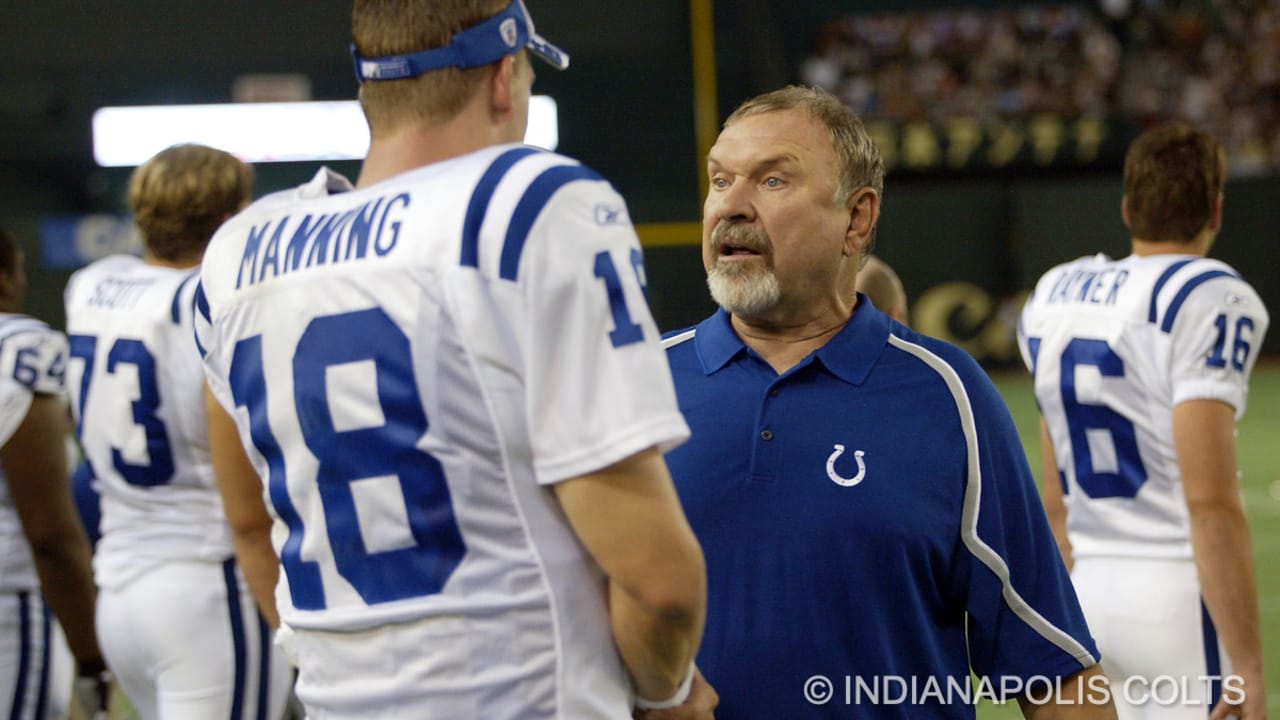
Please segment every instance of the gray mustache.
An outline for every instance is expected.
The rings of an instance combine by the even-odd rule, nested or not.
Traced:
[[[723,245],[728,244],[763,254],[771,251],[771,241],[765,231],[751,226],[721,223],[714,228],[711,235],[714,250],[718,252]]]

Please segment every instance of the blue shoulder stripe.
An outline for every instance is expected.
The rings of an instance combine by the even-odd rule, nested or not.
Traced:
[[[510,150],[499,156],[484,173],[472,193],[465,215],[461,245],[460,262],[461,266],[478,268],[479,258],[479,235],[489,204],[498,184],[508,171],[520,160],[529,155],[540,152],[537,148],[524,147]]]
[[[509,225],[501,256],[499,277],[503,279],[514,281],[517,275],[521,254],[533,224],[551,197],[565,185],[578,180],[602,180],[601,176],[586,167],[575,165],[553,167],[540,174],[530,185],[516,207]]]
[[[195,308],[206,322],[211,322],[211,317],[210,310],[206,295],[203,290],[202,282],[198,282],[195,292],[194,299]]]
[[[1152,323],[1156,323],[1158,316],[1158,311],[1157,300],[1160,293],[1164,286],[1175,273],[1183,267],[1193,261],[1193,259],[1188,259],[1171,264],[1160,276],[1154,286],[1150,300],[1148,321]]]
[[[188,284],[192,279],[197,277],[199,272],[198,268],[190,273],[179,285],[172,299],[171,306],[171,319],[174,324],[180,324],[180,298]]]
[[[1197,275],[1186,283],[1178,292],[1166,310],[1160,326],[1161,331],[1167,333],[1171,331],[1177,313],[1182,305],[1193,290],[1200,285],[1210,280],[1221,277],[1227,277],[1240,278],[1234,273],[1223,270],[1213,270]]]
[[[206,323],[211,324],[211,316],[207,298],[204,293],[202,281],[197,281],[196,287],[193,300],[194,309]],[[207,356],[207,350],[200,340],[200,323],[193,323],[194,335],[196,345],[202,359]]]

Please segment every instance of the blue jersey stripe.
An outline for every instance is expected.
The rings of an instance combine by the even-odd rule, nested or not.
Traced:
[[[211,324],[211,317],[208,302],[204,292],[202,282],[198,282],[195,290],[193,302],[194,308],[205,322]],[[205,358],[208,354],[206,349],[200,339],[199,324],[193,322],[194,328],[194,336],[196,345],[201,358]]]
[[[1188,259],[1171,264],[1160,276],[1154,286],[1151,297],[1149,308],[1148,322],[1156,323],[1158,316],[1158,310],[1157,301],[1160,293],[1164,286],[1176,272],[1186,265],[1193,261],[1193,259]]]
[[[1031,361],[1031,374],[1034,378],[1038,362],[1038,355],[1042,339],[1037,337],[1027,339],[1029,356]],[[1021,324],[1021,318],[1018,323]]]
[[[526,148],[512,149],[499,156],[483,174],[472,194],[465,215],[461,245],[460,262],[462,266],[479,268],[479,235],[490,202],[498,184],[508,171],[520,160],[539,151],[535,148]]]
[[[10,714],[11,720],[21,720],[26,693],[27,677],[29,671],[31,648],[32,641],[29,612],[30,594],[26,592],[17,593],[19,620],[19,655],[18,666],[14,684],[14,692]]]
[[[499,276],[503,279],[514,281],[517,275],[521,255],[532,226],[551,197],[564,185],[579,180],[602,180],[600,176],[590,169],[580,166],[562,166],[547,169],[533,181],[515,208],[505,239],[501,256]]]
[[[1193,290],[1200,285],[1210,280],[1221,277],[1228,277],[1239,278],[1233,273],[1222,270],[1215,270],[1206,272],[1196,276],[1186,283],[1178,292],[1166,310],[1160,326],[1161,330],[1166,333],[1170,332],[1180,308]]]
[[[206,322],[211,322],[211,314],[207,298],[203,290],[202,282],[197,284],[194,299],[195,308]]]
[[[227,595],[228,607],[234,650],[234,681],[230,720],[242,720],[245,686],[246,664],[246,631],[241,609],[239,586],[236,575],[236,566],[233,558],[223,562],[223,569]]]
[[[179,285],[175,293],[171,303],[171,319],[174,324],[180,324],[180,314],[181,308],[180,299],[189,282],[198,275],[198,270],[188,275]]]

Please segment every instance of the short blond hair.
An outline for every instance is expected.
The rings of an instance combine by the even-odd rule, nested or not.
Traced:
[[[156,258],[166,261],[198,260],[215,231],[229,217],[245,207],[252,199],[253,173],[250,167],[229,153],[199,144],[179,144],[163,150],[133,171],[128,188],[128,202],[147,249]]]
[[[352,13],[352,34],[356,51],[361,57],[371,58],[405,54],[446,46],[454,35],[499,13],[508,3],[504,0],[355,0]],[[405,125],[438,126],[456,115],[485,83],[488,65],[464,70],[452,67],[442,68],[409,78],[363,82],[359,91],[359,99],[374,137],[384,136]]]

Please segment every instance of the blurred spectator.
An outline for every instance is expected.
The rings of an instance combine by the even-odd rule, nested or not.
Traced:
[[[1118,120],[1140,129],[1172,119],[1185,120],[1224,139],[1232,176],[1280,172],[1280,4],[1275,0],[1098,0],[1097,6],[1044,4],[1005,8],[956,8],[924,12],[885,12],[843,15],[830,20],[818,33],[812,55],[798,68],[801,82],[831,90],[867,121],[943,123],[957,117],[968,117],[985,126],[1000,120],[1027,120],[1045,113],[1065,119]]]

